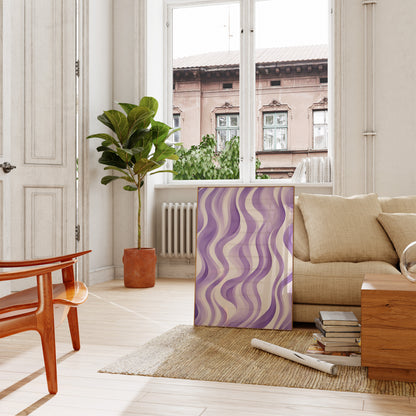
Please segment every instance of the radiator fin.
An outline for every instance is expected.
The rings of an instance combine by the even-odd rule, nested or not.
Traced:
[[[197,203],[169,203],[162,203],[161,226],[161,239],[162,245],[160,255],[165,257],[186,258],[195,258],[196,250],[196,223]]]

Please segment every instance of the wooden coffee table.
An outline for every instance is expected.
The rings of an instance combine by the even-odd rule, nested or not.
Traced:
[[[410,282],[402,275],[367,274],[365,278],[361,289],[362,335],[362,366],[368,366],[368,378],[383,380],[416,381],[416,284]]]

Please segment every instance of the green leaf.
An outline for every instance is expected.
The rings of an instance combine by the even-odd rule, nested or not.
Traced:
[[[97,133],[99,134],[94,134],[87,136],[87,139],[94,138],[98,138],[102,139],[106,141],[111,141],[112,143],[116,140],[110,135],[105,133]]]
[[[165,143],[161,143],[161,144],[156,145],[156,149],[152,158],[153,160],[158,161],[163,161],[166,159],[170,159],[175,157],[176,155],[176,150],[175,148],[170,146]],[[172,159],[175,160],[177,159]]]
[[[136,147],[138,148],[133,148],[129,149],[135,157],[136,156],[140,156],[144,149],[140,147]]]
[[[129,176],[124,176],[121,178],[131,183],[135,183],[135,180]]]
[[[157,121],[153,120],[151,129],[152,139],[154,143],[155,144],[159,144],[164,142],[168,136],[169,135],[170,127],[164,123]]]
[[[155,172],[151,172],[150,175],[153,175],[159,173],[171,173],[176,174],[176,172],[172,170],[159,170]]]
[[[126,115],[125,115],[119,111],[115,110],[111,110],[103,112],[107,118],[111,123],[119,141],[123,143],[128,137],[129,126]]]
[[[118,103],[118,104],[125,112],[128,115],[133,108],[137,107],[137,105],[128,103]]]
[[[137,148],[143,150],[143,145],[142,147],[143,142],[148,138],[146,137],[150,134],[148,129],[138,129],[137,131],[132,134],[124,145],[125,148],[134,149],[132,148]]]
[[[110,128],[111,130],[115,132],[114,126],[105,114],[105,112],[97,117],[98,120],[106,126]]]
[[[142,143],[142,147],[143,149],[141,155],[142,158],[147,158],[149,155],[152,149],[153,145],[152,141],[148,139],[151,136],[147,136],[143,139]],[[140,144],[140,140],[139,143],[137,144]]]
[[[118,148],[117,151],[118,156],[124,161],[127,163],[129,163],[133,155],[131,151],[128,149]]]
[[[138,190],[137,186],[125,185],[123,188],[124,190],[129,191],[136,191]]]
[[[179,160],[179,156],[177,154],[173,154],[173,155],[166,157],[167,159],[177,161],[175,160]]]
[[[105,140],[101,143],[103,147],[104,146],[109,146],[113,144],[117,146],[115,147],[120,147],[120,145],[115,140],[111,141],[109,140]]]
[[[100,146],[96,148],[97,152],[107,151],[115,153],[116,152],[112,149],[106,146],[100,145],[102,146]]]
[[[146,107],[152,111],[153,111],[154,114],[156,114],[158,109],[158,102],[155,98],[147,96],[141,99],[139,105],[142,106]]]
[[[139,174],[139,172],[141,176],[143,176],[149,172],[163,166],[163,163],[160,163],[156,161],[150,159],[150,160],[146,158],[142,158],[142,159],[137,160],[135,164],[133,169],[134,169],[135,174]]]
[[[167,138],[171,136],[174,133],[182,129],[179,127],[175,129],[172,129],[170,130],[168,136],[167,134]],[[183,144],[181,143],[175,143],[176,146]]]
[[[103,170],[114,170],[119,172],[123,174],[124,175],[130,175],[128,171],[128,170],[113,166],[107,166],[103,168],[105,169]]]
[[[118,155],[112,152],[110,152],[104,151],[102,155],[99,159],[98,162],[104,165],[113,166],[123,169],[126,169],[127,165]]]
[[[150,124],[155,113],[151,110],[147,108],[142,106],[138,106],[130,111],[127,118],[129,127],[128,134],[128,138],[129,138],[138,131],[146,129]]]
[[[120,177],[118,176],[108,175],[110,176],[104,176],[101,180],[101,184],[106,185],[111,182],[115,180],[120,179]]]

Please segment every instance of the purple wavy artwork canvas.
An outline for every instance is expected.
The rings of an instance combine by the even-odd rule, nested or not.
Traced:
[[[293,222],[294,188],[289,186],[285,187],[264,186],[260,187],[206,187],[198,189],[197,246],[195,298],[195,325],[268,329],[292,329],[292,281],[293,259]]]

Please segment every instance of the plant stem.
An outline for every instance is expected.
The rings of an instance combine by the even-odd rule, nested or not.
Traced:
[[[138,244],[137,242],[139,250],[141,247],[141,195],[140,180],[137,193],[138,191]]]

